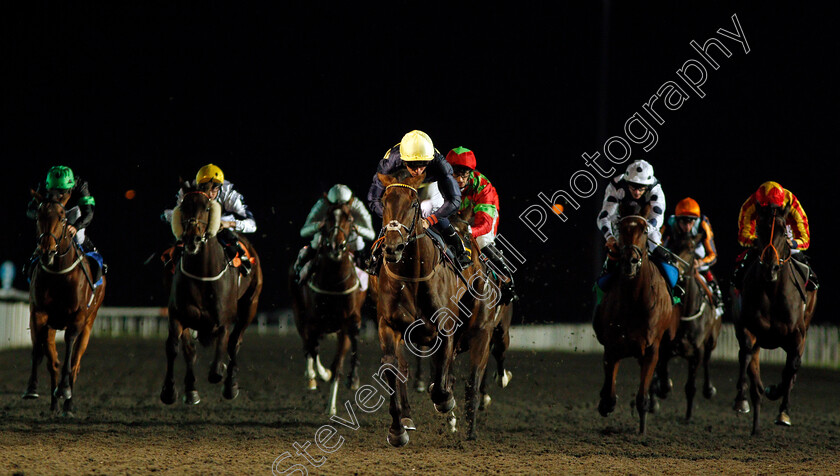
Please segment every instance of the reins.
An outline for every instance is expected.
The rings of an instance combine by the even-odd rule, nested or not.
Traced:
[[[770,238],[767,245],[763,248],[761,253],[759,257],[759,261],[762,265],[766,265],[763,259],[766,251],[768,248],[772,249],[775,255],[775,260],[779,262],[779,266],[783,266],[791,259],[792,255],[789,250],[787,257],[783,260],[781,259],[777,249],[773,244],[773,240],[775,235],[776,213],[776,210],[774,208],[771,230]]]

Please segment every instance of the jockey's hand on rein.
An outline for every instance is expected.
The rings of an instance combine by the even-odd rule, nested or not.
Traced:
[[[421,222],[422,231],[424,232],[429,228],[430,224],[428,220],[429,219],[423,219]]]

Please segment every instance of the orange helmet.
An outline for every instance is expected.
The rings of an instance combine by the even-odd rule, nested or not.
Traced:
[[[683,216],[699,218],[700,216],[700,208],[698,203],[694,199],[687,197],[680,201],[676,206],[675,215],[679,217]]]
[[[780,184],[772,181],[769,181],[762,184],[755,193],[754,197],[757,203],[761,206],[766,206],[771,205],[780,207],[784,205],[785,197],[785,190]]]

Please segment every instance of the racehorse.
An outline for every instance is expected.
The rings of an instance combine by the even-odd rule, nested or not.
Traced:
[[[361,325],[361,310],[367,291],[362,291],[351,251],[346,244],[353,230],[354,224],[349,204],[330,207],[319,232],[321,242],[312,264],[312,270],[307,281],[296,285],[293,266],[290,270],[289,286],[292,297],[296,326],[303,342],[306,359],[305,377],[310,390],[317,390],[316,376],[320,376],[324,381],[330,381],[330,393],[328,412],[331,416],[336,414],[336,404],[339,381],[346,353],[351,347],[351,369],[346,386],[354,390],[359,387],[358,364],[358,336]],[[319,358],[319,343],[323,336],[338,331],[338,348],[330,370],[324,369]]]
[[[390,395],[390,412],[392,420],[387,439],[392,446],[398,447],[409,443],[408,431],[416,428],[410,414],[406,381],[408,377],[408,364],[398,346],[403,342],[418,356],[422,346],[429,346],[430,351],[422,353],[432,357],[434,369],[430,395],[436,411],[446,414],[454,409],[455,401],[452,391],[451,367],[455,353],[455,333],[460,325],[458,302],[458,278],[455,272],[444,264],[444,258],[422,227],[423,220],[418,199],[417,187],[424,182],[424,173],[412,178],[406,170],[401,170],[394,176],[379,174],[379,178],[386,188],[382,196],[384,227],[380,234],[383,259],[377,282],[377,313],[380,344],[383,354],[378,376],[385,375]]]
[[[72,416],[74,408],[74,385],[80,369],[80,362],[89,342],[92,327],[104,297],[106,284],[104,276],[101,283],[94,287],[92,266],[69,232],[65,206],[70,194],[47,197],[33,191],[33,196],[38,203],[36,219],[38,238],[39,263],[33,270],[30,285],[30,332],[33,345],[31,373],[24,399],[39,398],[37,369],[45,354],[51,379],[51,411],[58,411],[58,398],[64,398],[63,409],[65,416]],[[55,330],[65,330],[65,358],[59,383],[59,361],[55,344]]]
[[[708,399],[713,397],[717,391],[710,380],[709,363],[712,351],[716,346],[721,327],[721,319],[717,316],[712,293],[709,286],[697,271],[695,250],[699,242],[687,233],[678,233],[675,237],[675,249],[679,259],[678,266],[684,279],[685,292],[680,305],[680,322],[674,341],[664,340],[661,346],[659,362],[652,387],[655,395],[665,398],[671,389],[671,382],[668,376],[668,362],[673,355],[685,358],[688,364],[688,374],[685,386],[685,392],[687,405],[685,415],[686,421],[692,418],[694,396],[696,392],[695,381],[699,365],[703,363],[704,377],[703,396]]]
[[[651,403],[649,396],[650,383],[659,357],[660,342],[664,339],[672,339],[676,332],[678,320],[678,308],[673,305],[665,280],[648,256],[647,216],[650,209],[649,205],[643,208],[640,215],[629,215],[621,206],[618,227],[619,265],[621,271],[616,273],[600,304],[596,305],[593,325],[598,341],[605,347],[603,360],[605,379],[600,395],[598,410],[602,416],[606,416],[614,410],[616,403],[615,380],[620,360],[627,357],[635,357],[641,366],[641,378],[635,401],[639,417],[639,433],[644,434],[646,430],[646,414]]]
[[[232,399],[239,395],[237,355],[242,341],[243,333],[255,316],[259,297],[263,284],[263,277],[258,255],[251,244],[243,237],[238,237],[252,262],[252,272],[245,277],[237,268],[231,266],[216,235],[221,225],[221,205],[203,192],[185,186],[185,193],[182,203],[174,211],[172,221],[172,233],[183,242],[184,252],[175,266],[175,273],[171,280],[169,304],[169,333],[166,343],[167,368],[160,399],[165,404],[174,404],[177,394],[174,383],[174,362],[179,349],[179,342],[183,344],[186,367],[184,403],[199,404],[200,396],[196,389],[193,367],[197,354],[189,329],[197,331],[199,341],[206,346],[215,341],[215,354],[207,379],[212,383],[218,383],[224,378],[223,398]],[[229,366],[224,363],[225,351],[230,358]]]
[[[808,327],[816,305],[817,290],[807,290],[807,270],[802,274],[793,266],[799,266],[792,258],[791,250],[786,237],[786,219],[790,209],[789,205],[782,208],[760,206],[757,210],[756,229],[759,258],[746,269],[740,299],[733,302],[736,334],[740,346],[739,357],[740,369],[734,408],[739,414],[751,411],[746,399],[748,374],[753,414],[752,434],[757,435],[762,393],[772,400],[783,398],[775,424],[790,427],[790,396],[801,361]],[[765,388],[760,377],[759,352],[761,348],[771,349],[780,347],[785,350],[787,357],[780,384]]]

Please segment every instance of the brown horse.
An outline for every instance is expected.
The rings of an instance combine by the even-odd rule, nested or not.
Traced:
[[[330,207],[320,231],[321,241],[314,259],[308,281],[297,285],[294,278],[294,268],[290,269],[289,283],[297,329],[302,339],[306,358],[305,376],[310,390],[317,390],[316,376],[320,376],[324,381],[330,381],[330,395],[327,412],[332,416],[336,414],[337,392],[345,355],[352,347],[351,368],[347,384],[353,391],[359,387],[358,364],[358,336],[361,325],[361,310],[367,291],[361,291],[351,250],[347,249],[347,241],[353,230],[353,218],[349,204]],[[330,369],[324,369],[319,359],[319,343],[323,335],[338,332],[338,348]]]
[[[424,174],[412,178],[404,169],[394,176],[379,174],[379,178],[386,187],[382,196],[384,229],[382,235],[383,262],[378,276],[377,311],[380,343],[383,354],[379,375],[385,374],[390,394],[390,412],[392,420],[387,439],[392,446],[403,446],[410,440],[406,430],[416,429],[410,414],[406,382],[408,375],[407,361],[398,349],[403,340],[417,355],[421,346],[431,346],[427,354],[433,358],[434,371],[430,394],[436,410],[441,413],[449,413],[455,406],[452,385],[451,367],[455,354],[456,332],[461,325],[458,304],[458,278],[453,270],[444,264],[444,259],[430,238],[422,229],[422,218],[416,188],[424,182]]]
[[[205,346],[215,341],[215,355],[207,379],[212,383],[218,383],[225,377],[223,397],[231,400],[238,395],[238,364],[237,357],[244,331],[254,318],[263,281],[259,258],[252,245],[244,237],[239,238],[252,259],[252,272],[244,277],[238,269],[231,267],[216,234],[220,229],[221,205],[205,193],[186,188],[184,198],[173,214],[172,223],[173,234],[184,243],[184,252],[176,266],[171,282],[169,305],[169,334],[166,344],[167,368],[160,399],[166,404],[174,404],[177,394],[174,383],[174,362],[178,352],[179,343],[183,343],[184,353],[187,369],[185,379],[185,404],[199,404],[200,398],[195,386],[193,367],[196,357],[196,352],[189,329],[197,331],[199,341]],[[225,351],[230,358],[229,366],[223,362]]]
[[[681,275],[685,277],[685,294],[680,305],[680,322],[674,341],[664,340],[661,346],[659,363],[652,387],[657,396],[665,399],[671,388],[671,382],[668,376],[668,361],[673,356],[680,356],[688,361],[688,375],[685,387],[686,400],[687,404],[685,417],[688,421],[692,417],[694,397],[696,393],[695,380],[700,363],[703,363],[704,377],[703,396],[711,399],[717,392],[710,379],[709,364],[711,353],[716,346],[721,327],[721,319],[717,316],[712,293],[708,286],[697,270],[695,250],[697,246],[697,239],[691,237],[686,233],[678,233],[673,248],[680,259],[678,265]]]
[[[80,362],[89,342],[91,329],[104,297],[106,284],[104,276],[101,283],[94,290],[92,280],[92,267],[68,230],[68,224],[65,207],[69,195],[48,198],[36,193],[32,193],[39,205],[37,211],[37,221],[39,263],[33,271],[30,284],[30,329],[33,346],[31,375],[23,399],[39,398],[37,369],[45,354],[51,379],[51,411],[58,411],[58,398],[64,398],[63,411],[66,416],[71,416],[74,409],[74,385],[80,369]],[[55,330],[65,330],[65,359],[59,383],[59,362],[55,344]]]
[[[646,428],[646,415],[650,405],[649,388],[659,356],[660,343],[663,338],[670,339],[676,334],[679,310],[672,303],[666,283],[656,266],[648,257],[647,248],[648,244],[647,217],[649,205],[642,210],[641,216],[623,214],[618,224],[618,244],[620,251],[619,264],[620,268],[595,311],[593,325],[597,338],[604,347],[604,366],[605,380],[600,393],[599,412],[604,417],[614,410],[616,403],[615,380],[620,360],[627,357],[636,357],[641,367],[640,382],[635,401],[640,421],[639,432],[644,435]]]
[[[753,416],[752,435],[757,434],[762,394],[773,400],[782,398],[776,425],[790,426],[790,396],[801,361],[808,327],[816,305],[817,290],[806,290],[806,280],[794,269],[795,265],[785,233],[787,216],[790,210],[789,205],[781,209],[773,207],[758,207],[756,224],[757,243],[760,250],[759,259],[746,270],[740,299],[733,303],[736,333],[740,347],[739,356],[740,370],[734,407],[738,413],[747,413],[751,409],[746,399],[747,379],[749,374]],[[759,360],[760,347],[770,349],[780,347],[786,351],[787,357],[780,384],[765,388],[761,380]]]

